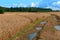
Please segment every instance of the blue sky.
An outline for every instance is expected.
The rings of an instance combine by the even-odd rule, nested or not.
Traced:
[[[39,7],[46,8],[50,8],[54,10],[60,10],[60,0],[0,0],[0,6],[9,7]]]

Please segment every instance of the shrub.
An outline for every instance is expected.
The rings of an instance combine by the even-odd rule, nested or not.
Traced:
[[[0,14],[3,14],[4,12],[4,10],[0,9]]]

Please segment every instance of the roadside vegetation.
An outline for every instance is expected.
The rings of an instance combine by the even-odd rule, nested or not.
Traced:
[[[3,14],[4,12],[4,8],[0,7],[0,14]]]
[[[28,27],[24,28],[24,29],[16,34],[7,40],[15,40],[15,38],[22,35],[28,31],[34,28],[32,27],[34,26],[42,21],[41,19],[37,19],[36,21],[31,23]]]

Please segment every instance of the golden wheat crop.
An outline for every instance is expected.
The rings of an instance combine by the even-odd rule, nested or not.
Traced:
[[[23,30],[26,26],[30,24],[31,20],[30,22],[30,19],[28,19],[22,16],[12,15],[6,15],[2,14],[4,15],[0,15],[0,40],[6,40],[10,37],[15,34],[21,30]]]
[[[55,12],[57,13],[53,12],[44,12],[46,13],[34,12],[35,13],[31,12],[30,13],[28,12],[7,12],[4,14],[0,14],[0,40],[6,40],[17,33],[18,32],[22,30],[26,27],[32,22],[33,22],[38,18],[43,20],[52,14],[56,14],[56,15],[60,16],[60,12]]]

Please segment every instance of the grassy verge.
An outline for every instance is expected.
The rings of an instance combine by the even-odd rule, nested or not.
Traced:
[[[18,36],[20,36],[25,33],[29,30],[33,29],[33,26],[41,22],[43,20],[39,19],[38,19],[34,22],[33,22],[28,26],[21,31],[15,34],[15,35],[8,39],[9,40],[16,40],[14,39]]]

